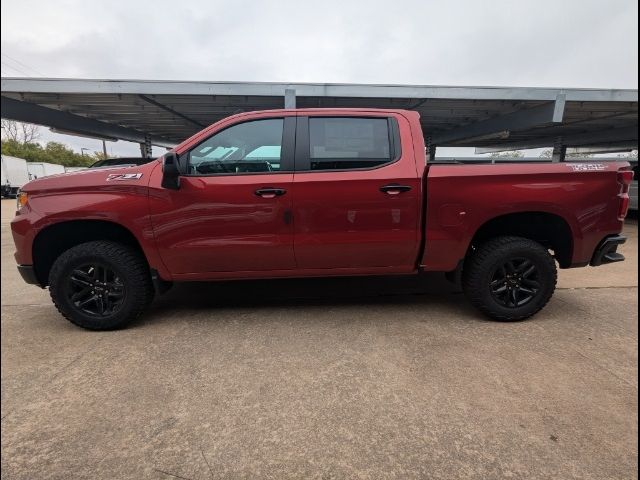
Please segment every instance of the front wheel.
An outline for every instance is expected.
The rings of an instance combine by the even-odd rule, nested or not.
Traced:
[[[523,320],[530,317],[539,311],[547,304],[554,292],[557,280],[557,271],[554,259],[545,247],[536,242],[526,238],[505,236],[492,239],[481,245],[477,249],[465,263],[463,273],[463,288],[466,295],[474,306],[493,319],[501,321],[514,321]]]
[[[55,260],[49,275],[50,295],[55,305],[62,315],[77,326],[93,330],[106,330],[119,328],[139,316],[152,299],[154,292],[149,273],[149,269],[143,257],[135,250],[130,247],[110,241],[94,241],[78,245],[66,251]]]

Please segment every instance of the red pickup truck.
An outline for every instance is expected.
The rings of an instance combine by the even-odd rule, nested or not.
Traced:
[[[26,184],[18,197],[19,209],[11,225],[19,271],[27,282],[49,287],[52,300],[62,315],[77,325],[94,330],[118,328],[141,314],[154,295],[178,281],[365,275],[412,274],[422,271],[443,271],[460,280],[471,303],[496,320],[522,320],[536,313],[547,303],[555,290],[558,263],[560,268],[595,266],[625,259],[615,249],[626,240],[620,234],[628,206],[628,189],[634,175],[626,162],[447,165],[428,162],[418,113],[412,111],[369,109],[304,109],[250,112],[226,118],[196,134],[159,159],[144,165],[92,170],[44,178]]]

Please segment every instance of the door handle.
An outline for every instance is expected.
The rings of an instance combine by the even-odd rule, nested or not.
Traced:
[[[380,191],[384,193],[386,193],[390,195],[397,195],[404,192],[410,191],[412,187],[411,186],[394,184],[391,184],[380,187]]]
[[[268,199],[275,198],[276,196],[280,196],[285,194],[287,190],[280,188],[275,188],[267,187],[269,188],[264,188],[256,190],[255,193],[258,196]]]

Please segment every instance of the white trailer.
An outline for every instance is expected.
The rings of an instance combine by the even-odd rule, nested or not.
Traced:
[[[65,173],[65,168],[63,165],[55,164],[44,162],[28,162],[28,166],[29,178],[33,180],[47,176],[57,174]]]
[[[65,173],[69,173],[85,170],[89,167],[66,167],[65,165],[64,170],[65,168]]]
[[[28,170],[27,161],[24,159],[5,155],[1,155],[1,193],[2,197],[8,197],[15,198],[16,195],[19,189],[30,180]]]

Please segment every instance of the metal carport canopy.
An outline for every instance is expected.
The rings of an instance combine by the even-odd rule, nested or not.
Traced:
[[[206,126],[232,114],[244,111],[284,108],[349,107],[400,108],[419,111],[425,135],[432,145],[480,147],[483,151],[556,146],[630,149],[638,146],[638,90],[551,88],[390,85],[298,83],[61,79],[7,77],[1,79],[2,117],[44,125],[63,131],[109,139],[122,139],[141,143],[147,141],[159,146],[170,146],[183,140]]]

